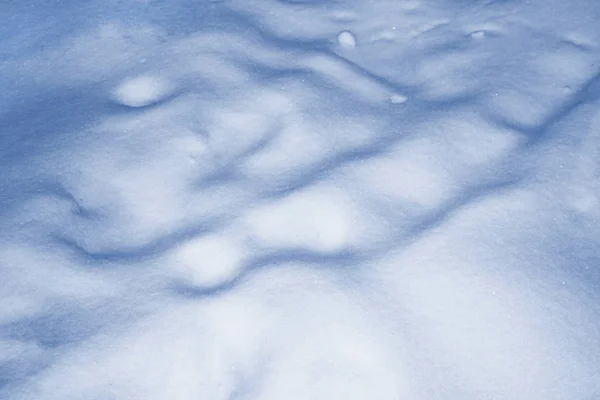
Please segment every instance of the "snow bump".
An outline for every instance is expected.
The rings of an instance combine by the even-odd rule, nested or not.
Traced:
[[[171,256],[173,267],[179,272],[181,276],[186,282],[195,286],[206,287],[211,287],[223,284],[231,280],[241,271],[245,254],[242,246],[231,238],[224,235],[213,235],[206,236],[195,238],[183,244],[176,249]]]
[[[354,48],[356,45],[356,39],[354,35],[349,31],[343,31],[338,34],[337,39],[340,46],[344,48]]]
[[[142,75],[133,78],[127,79],[118,86],[114,93],[114,97],[117,102],[126,106],[138,108],[154,104],[159,102],[170,95],[172,92],[172,87],[165,79],[150,75]]]

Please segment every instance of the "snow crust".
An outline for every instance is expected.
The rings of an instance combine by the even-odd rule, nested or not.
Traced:
[[[0,394],[1,400],[152,399],[289,399],[458,399],[589,400],[600,397],[600,23],[600,3],[591,0],[451,1],[174,0],[167,2],[106,0],[68,3],[4,1],[0,15],[0,250]]]

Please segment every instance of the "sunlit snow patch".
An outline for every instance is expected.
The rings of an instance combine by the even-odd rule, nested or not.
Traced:
[[[350,32],[348,31],[344,31],[340,33],[339,32],[337,39],[338,39],[338,43],[343,47],[348,48],[354,48],[356,45],[356,39],[354,35]]]
[[[326,253],[341,251],[348,245],[352,235],[353,228],[354,209],[349,200],[327,188],[321,188],[321,190],[312,189],[270,202],[252,211],[246,219],[251,237],[263,246],[275,249],[297,248]]]
[[[196,238],[189,241],[177,248],[171,256],[171,261],[173,268],[181,273],[181,277],[188,283],[199,286],[206,287],[214,286],[225,283],[235,277],[240,271],[244,257],[244,250],[242,246],[232,239],[226,236],[216,235],[208,235],[210,236]]]
[[[408,97],[404,95],[397,93],[390,96],[390,100],[392,104],[401,104],[405,103],[408,99]]]
[[[160,78],[150,75],[143,75],[123,81],[117,88],[114,93],[115,100],[124,105],[131,107],[142,107],[159,102],[166,97],[172,92],[172,86],[166,81]]]

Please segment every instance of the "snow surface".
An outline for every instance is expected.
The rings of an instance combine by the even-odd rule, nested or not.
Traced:
[[[4,0],[0,6],[0,236],[0,398],[13,400],[204,399],[379,399],[600,399],[600,3],[593,0],[378,0],[374,1],[292,0],[111,0],[76,2]]]

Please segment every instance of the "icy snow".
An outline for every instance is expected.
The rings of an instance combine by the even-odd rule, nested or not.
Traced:
[[[374,1],[228,0],[108,1],[80,3],[4,2],[0,16],[0,218],[0,399],[182,399],[474,399],[592,399],[600,397],[600,182],[600,3],[593,1],[384,0]]]

